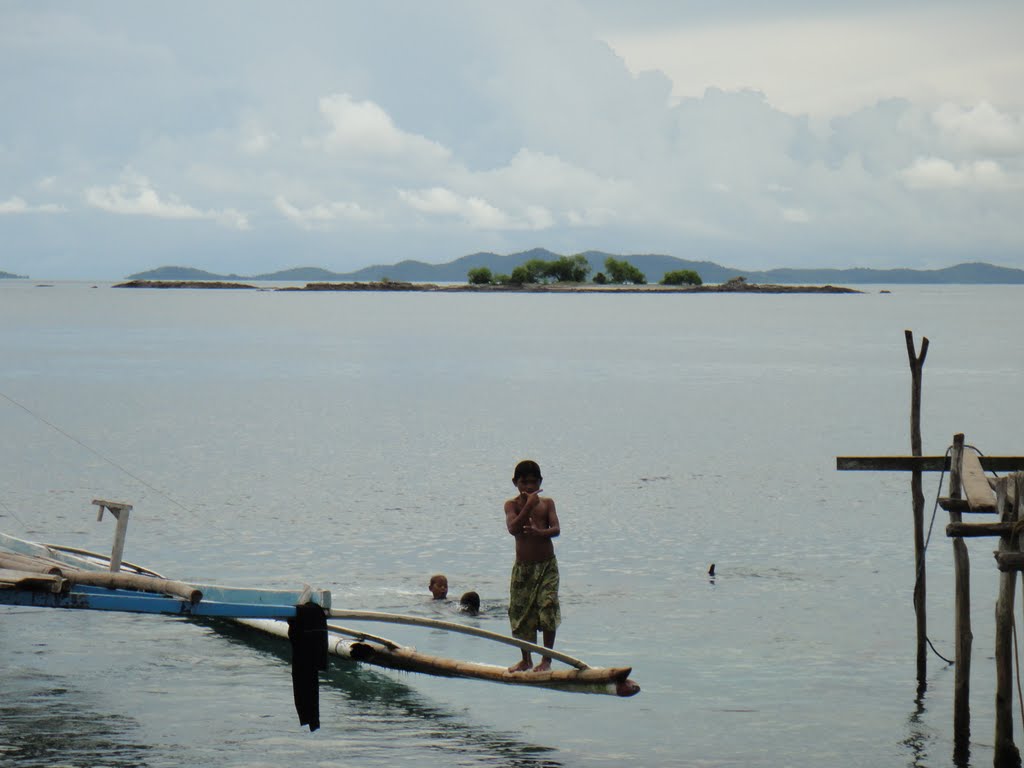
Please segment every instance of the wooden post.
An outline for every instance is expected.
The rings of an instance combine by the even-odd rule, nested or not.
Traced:
[[[101,499],[94,499],[92,503],[99,507],[97,515],[97,521],[101,521],[105,510],[110,512],[116,520],[116,528],[114,541],[109,562],[109,570],[113,573],[119,572],[121,564],[126,534],[130,512],[134,507],[130,504],[119,502],[113,502]]]
[[[969,702],[971,657],[973,637],[970,616],[970,571],[968,551],[962,537],[956,537],[952,540],[955,572],[955,669],[954,698],[954,760],[969,757],[970,727],[970,707]],[[962,499],[961,480],[961,465],[964,448],[964,435],[960,433],[954,435],[951,457],[949,485],[949,499],[958,500]],[[949,510],[950,524],[962,523],[962,516],[957,507]]]
[[[912,473],[912,489],[914,524],[915,570],[916,574],[914,596],[917,630],[917,677],[919,690],[926,686],[927,658],[926,583],[924,537],[924,498],[922,488],[922,472],[916,468]],[[923,336],[920,355],[916,354],[912,330],[904,330],[912,379],[910,428],[912,456],[922,456],[920,421],[921,417],[921,389],[922,371],[929,344],[928,338]]]
[[[1013,741],[1013,655],[1014,647],[1013,632],[1015,591],[1017,570],[1000,571],[999,582],[999,593],[996,605],[995,650],[996,677],[994,764],[995,768],[1021,767],[1020,753]],[[1001,521],[1015,523],[1020,510],[1020,493],[1023,485],[1020,473],[1007,477],[999,478],[996,485],[997,505]],[[1018,535],[1000,537],[999,552],[1019,552]]]

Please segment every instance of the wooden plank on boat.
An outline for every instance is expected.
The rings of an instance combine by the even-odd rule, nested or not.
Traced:
[[[964,492],[972,512],[996,512],[996,496],[990,486],[977,454],[967,449],[962,455],[961,466],[961,481]]]
[[[108,571],[108,566],[93,560],[62,552],[55,548],[46,545],[20,539],[0,532],[0,547],[11,552],[34,557],[45,558],[61,564],[85,570]]]
[[[0,568],[0,588],[5,588],[29,590],[41,590],[51,592],[59,592],[65,582],[60,575]]]
[[[61,574],[61,569],[55,561],[14,553],[0,552],[0,568],[38,573]]]

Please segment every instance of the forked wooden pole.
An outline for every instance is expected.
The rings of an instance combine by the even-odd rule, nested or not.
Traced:
[[[922,472],[916,468],[912,473],[912,489],[914,524],[915,570],[916,574],[914,596],[917,630],[917,676],[919,691],[926,687],[927,661],[926,576],[925,570],[924,517],[924,498],[922,488]],[[921,417],[921,391],[922,371],[929,344],[927,337],[923,337],[920,354],[916,354],[912,330],[904,330],[912,378],[910,429],[912,456],[922,456],[920,421]]]

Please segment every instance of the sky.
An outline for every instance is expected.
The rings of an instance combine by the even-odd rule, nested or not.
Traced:
[[[595,249],[617,254],[659,253],[746,269],[785,267],[939,267],[976,260],[1024,269],[1024,4],[1016,0],[858,0],[720,0],[524,0],[516,2],[184,0],[176,2],[0,0],[0,270],[37,278],[114,280],[163,265],[191,266],[222,274],[252,275],[307,265],[343,272],[410,259],[440,264],[477,251],[512,253],[540,246],[565,255]]]

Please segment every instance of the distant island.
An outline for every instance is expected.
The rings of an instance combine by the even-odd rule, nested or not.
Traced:
[[[720,284],[710,284],[681,286],[616,284],[598,285],[591,283],[576,283],[477,285],[467,283],[439,284],[385,280],[352,282],[311,282],[301,287],[286,287],[266,288],[243,283],[206,280],[152,280],[138,279],[114,285],[114,288],[191,289],[243,289],[269,291],[307,291],[318,292],[341,291],[362,292],[373,291],[408,292],[505,292],[528,293],[747,293],[813,293],[854,294],[863,292],[851,288],[828,285],[820,286],[805,286],[750,283],[742,277],[737,277]]]
[[[760,271],[725,267],[709,261],[693,261],[660,254],[637,254],[621,256],[598,251],[585,251],[582,255],[586,257],[594,273],[600,272],[608,256],[624,259],[638,268],[652,284],[658,282],[665,273],[677,270],[694,270],[706,284],[723,284],[736,277],[744,277],[749,284],[802,285],[898,284],[1024,284],[1024,270],[983,263],[964,263],[936,270],[854,268],[850,269],[825,269],[783,268]],[[361,282],[452,283],[465,282],[470,269],[485,267],[497,274],[509,274],[516,267],[534,259],[547,261],[559,258],[559,254],[540,248],[504,255],[489,252],[474,253],[443,264],[430,264],[409,259],[390,265],[374,265],[351,272],[339,273],[315,267],[301,267],[248,276],[216,274],[189,267],[167,266],[127,276],[126,280],[301,282]]]
[[[0,279],[28,279],[26,276],[9,273],[4,271],[0,271]]]

